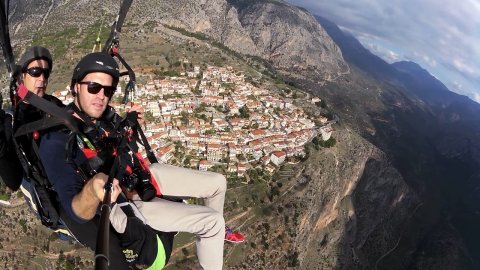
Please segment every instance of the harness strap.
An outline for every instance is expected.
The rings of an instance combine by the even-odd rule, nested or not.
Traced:
[[[62,123],[75,133],[79,133],[78,125],[73,116],[63,109],[40,97],[31,92],[22,84],[18,88],[18,96],[23,100],[27,101],[34,106],[45,112],[53,117],[55,117],[62,121]]]
[[[138,121],[138,113],[136,112],[128,112],[126,118],[126,120],[132,122],[131,126],[134,127],[137,132],[140,136],[140,138],[136,137],[136,140],[142,144],[146,151],[147,157],[150,163],[158,163],[158,161],[149,143]]]
[[[155,155],[149,143],[148,142],[146,137],[142,129],[140,128],[139,127],[138,131],[142,140],[142,143],[146,151],[148,160],[153,164],[154,163],[158,163],[158,160]],[[137,122],[138,124],[138,119]]]
[[[13,107],[17,106],[16,105],[16,99],[17,77],[17,67],[15,63],[13,52],[10,39],[9,30],[8,18],[9,12],[9,2],[11,2],[7,0],[1,2],[0,7],[0,44],[2,48],[4,60],[6,64],[7,70],[9,74],[10,80],[9,90],[10,98]],[[0,100],[3,98],[0,92]]]
[[[42,164],[40,163],[42,162],[35,162],[37,163],[36,166],[32,166],[35,167],[35,168],[32,173],[33,173],[36,180],[42,185],[46,186],[50,186],[50,182],[43,176],[46,175]],[[39,149],[37,143],[33,140],[31,140],[32,150],[37,158],[38,156],[39,158]]]
[[[67,106],[68,108],[73,110],[83,122],[85,122],[86,125],[90,127],[95,127],[95,125],[91,119],[90,117],[89,117],[77,107],[75,103],[72,103]]]
[[[112,50],[114,56],[118,58],[119,60],[127,70],[130,80],[124,90],[124,96],[122,100],[122,104],[126,104],[128,101],[128,97],[131,90],[133,90],[135,81],[136,81],[135,74],[132,69],[129,65],[118,52],[118,50]]]
[[[35,131],[37,131],[47,129],[52,127],[59,126],[64,124],[63,120],[56,117],[43,117],[43,118],[36,121],[25,124],[23,124],[16,129],[14,136],[17,137],[29,134]]]
[[[39,149],[37,143],[30,135],[27,140],[33,155],[32,157],[28,157],[21,145],[16,139],[13,140],[15,146],[17,150],[17,156],[18,154],[22,165],[32,187],[33,195],[42,224],[54,230],[58,229],[60,218],[58,211],[55,206],[57,198],[51,193],[51,185],[47,178],[42,164],[39,159]],[[44,121],[40,120],[31,123],[35,124],[30,126],[30,128],[35,128],[32,131],[38,130],[37,128],[41,128],[40,124]],[[15,137],[17,138],[23,134],[18,135],[16,131]],[[22,135],[28,135],[31,131],[30,131]],[[24,131],[29,129],[28,126]]]

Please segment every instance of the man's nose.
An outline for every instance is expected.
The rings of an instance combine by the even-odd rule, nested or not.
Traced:
[[[105,91],[105,90],[102,86],[102,88],[97,94],[97,96],[101,97],[102,99],[106,98]]]

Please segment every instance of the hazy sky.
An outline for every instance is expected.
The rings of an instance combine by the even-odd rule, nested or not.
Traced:
[[[368,49],[390,63],[402,60],[410,60],[419,64],[440,80],[452,91],[468,96],[480,103],[480,0],[391,0],[387,1],[381,0],[286,0],[292,4],[306,8],[312,13],[326,18],[335,23],[343,30],[350,32]]]

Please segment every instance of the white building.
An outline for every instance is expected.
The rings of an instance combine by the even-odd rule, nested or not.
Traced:
[[[327,141],[331,136],[333,132],[333,128],[329,125],[318,128],[320,129],[319,130],[319,131],[322,137],[322,140]]]
[[[271,162],[277,166],[281,165],[285,160],[286,156],[286,153],[282,151],[273,151],[271,155]]]

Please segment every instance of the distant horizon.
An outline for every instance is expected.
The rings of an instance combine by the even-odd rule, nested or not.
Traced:
[[[446,0],[427,0],[420,3],[413,1],[403,1],[395,0],[387,2],[371,0],[362,0],[353,2],[345,0],[332,1],[320,0],[286,0],[291,4],[305,8],[314,15],[328,19],[337,25],[340,29],[353,35],[364,47],[390,64],[402,61],[408,61],[415,62],[444,84],[449,90],[480,103],[480,48],[474,44],[480,44],[480,2],[467,1],[459,3]]]

